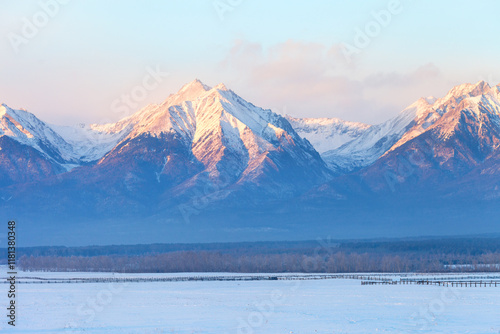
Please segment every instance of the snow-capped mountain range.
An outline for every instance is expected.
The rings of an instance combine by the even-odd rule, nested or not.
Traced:
[[[180,206],[188,204],[189,212],[251,207],[265,213],[265,207],[316,207],[330,201],[378,198],[383,194],[427,194],[431,190],[443,198],[471,196],[490,201],[500,199],[500,86],[490,87],[487,83],[465,84],[453,88],[442,98],[421,98],[390,120],[374,125],[351,122],[333,118],[298,118],[283,116],[251,104],[222,84],[210,87],[195,79],[159,104],[152,104],[115,123],[74,126],[59,126],[47,124],[26,110],[15,110],[2,103],[0,110],[0,190],[3,198],[10,198],[6,207],[15,208],[30,206],[34,212],[77,212],[81,214],[168,216]]]
[[[59,126],[47,124],[28,111],[12,109],[3,103],[0,108],[0,215],[4,220],[17,217],[26,223],[23,237],[35,239],[48,232],[60,235],[63,242],[70,236],[88,236],[88,242],[94,242],[92,235],[107,230],[109,235],[143,235],[145,226],[154,233],[174,233],[178,236],[196,235],[195,240],[222,240],[220,235],[240,235],[240,240],[246,240],[253,228],[258,230],[257,240],[282,238],[295,239],[355,228],[379,235],[385,225],[388,232],[397,227],[410,232],[425,223],[428,229],[439,228],[444,221],[460,222],[462,227],[453,226],[453,232],[465,231],[464,226],[473,226],[476,232],[479,218],[484,226],[481,231],[490,232],[500,212],[500,86],[490,87],[487,83],[465,84],[453,88],[442,98],[421,98],[393,118],[380,124],[370,125],[334,119],[282,116],[251,104],[222,84],[211,88],[196,79],[159,104],[152,104],[115,123],[74,126]],[[197,221],[196,228],[186,223]],[[79,223],[67,224],[77,218]]]
[[[20,144],[36,150],[52,168],[45,167],[42,173],[30,163],[25,164],[23,173],[29,175],[28,181],[40,180],[72,170],[61,178],[85,183],[90,172],[94,181],[106,185],[106,191],[115,187],[119,188],[125,183],[127,189],[148,185],[163,193],[160,202],[170,202],[173,198],[191,196],[190,192],[202,189],[209,184],[225,196],[236,196],[232,193],[250,193],[262,191],[272,198],[287,198],[330,179],[332,174],[313,146],[306,140],[300,137],[285,118],[268,110],[257,107],[241,98],[222,84],[211,88],[196,80],[180,88],[179,92],[171,95],[161,104],[149,105],[123,120],[111,124],[70,127],[48,125],[26,111],[11,109],[3,105],[2,134]],[[4,185],[15,184],[18,180],[6,179]],[[11,161],[7,151],[2,150],[6,161]],[[26,152],[24,159],[28,160],[31,152]]]
[[[318,157],[310,143],[301,139],[284,118],[268,110],[261,109],[245,101],[221,84],[211,88],[196,80],[181,88],[178,93],[172,95],[160,105],[148,105],[134,114],[116,123],[64,126],[47,124],[25,110],[13,110],[3,103],[0,109],[0,136],[8,136],[21,144],[30,146],[46,156],[49,160],[62,166],[67,170],[94,161],[100,160],[121,142],[146,134],[156,138],[166,134],[173,134],[186,145],[192,146],[194,155],[202,162],[209,164],[210,154],[221,148],[211,144],[221,145],[239,152],[244,151],[249,164],[254,164],[264,152],[272,150],[279,142],[285,145],[294,143],[312,154],[311,159]],[[217,135],[219,142],[206,142],[206,138]],[[352,123],[345,122],[348,126]]]
[[[7,136],[21,144],[29,146],[37,150],[55,164],[66,170],[100,160],[122,141],[129,140],[146,133],[156,137],[166,133],[174,134],[193,147],[193,154],[201,161],[206,161],[207,152],[217,151],[217,147],[207,145],[202,139],[219,131],[220,140],[236,151],[246,151],[251,165],[264,152],[268,150],[286,133],[308,151],[316,150],[333,170],[351,171],[371,165],[378,159],[425,132],[445,115],[454,110],[462,103],[477,109],[481,107],[491,111],[489,117],[498,117],[499,86],[491,87],[486,83],[466,84],[455,87],[443,98],[422,98],[406,108],[397,116],[381,124],[371,125],[332,118],[297,118],[287,115],[283,117],[248,103],[221,84],[212,88],[196,80],[180,88],[179,92],[168,97],[162,104],[146,106],[138,112],[115,123],[68,126],[47,124],[26,110],[13,110],[3,103],[0,107],[0,136]],[[308,142],[302,141],[299,137],[305,138]]]
[[[379,158],[390,153],[397,148],[429,131],[434,129],[433,125],[439,126],[442,132],[452,133],[456,124],[445,123],[445,119],[449,118],[457,109],[474,109],[474,113],[479,113],[479,109],[488,111],[488,117],[494,121],[498,116],[500,86],[490,87],[486,82],[482,81],[476,84],[465,84],[452,88],[445,97],[437,99],[433,97],[422,98],[403,110],[399,115],[383,123],[372,126],[358,137],[338,148],[323,153],[324,160],[333,168],[338,168],[348,172],[371,165]],[[447,135],[443,135],[442,139],[446,139]]]

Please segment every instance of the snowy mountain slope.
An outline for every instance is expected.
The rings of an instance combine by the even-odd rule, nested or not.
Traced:
[[[444,98],[421,98],[394,118],[381,124],[372,126],[333,119],[301,119],[281,116],[247,102],[222,84],[212,88],[195,79],[159,104],[148,105],[134,114],[115,123],[76,127],[48,126],[26,111],[16,111],[2,105],[1,131],[3,135],[38,151],[42,157],[55,166],[51,169],[46,166],[34,174],[47,176],[63,171],[62,167],[89,165],[80,172],[72,173],[68,178],[90,180],[95,183],[101,183],[118,194],[143,187],[158,194],[160,203],[189,198],[193,193],[209,186],[217,191],[223,191],[226,197],[233,193],[259,193],[272,198],[285,198],[331,179],[332,174],[319,154],[305,137],[310,139],[318,148],[338,147],[322,154],[332,170],[345,172],[363,168],[363,176],[381,176],[384,162],[398,166],[397,157],[430,146],[442,149],[437,153],[429,153],[427,164],[440,167],[438,171],[426,174],[425,178],[443,171],[456,176],[478,166],[496,150],[500,108],[499,87],[489,87],[485,82],[456,86]],[[13,170],[12,158],[5,170]],[[365,168],[372,165],[378,167],[371,170]],[[81,186],[89,185],[86,180]]]
[[[445,187],[448,195],[456,195],[466,189],[468,196],[487,196],[480,189],[482,184],[494,185],[486,181],[489,175],[496,174],[490,161],[497,161],[500,150],[500,102],[497,97],[498,87],[492,89],[488,87],[477,95],[473,94],[460,100],[456,106],[448,105],[449,109],[445,114],[422,134],[406,142],[383,156],[374,166],[373,170],[369,168],[363,172],[365,179],[375,185],[374,180],[380,179],[379,175],[390,175],[392,187],[434,187],[434,192]],[[471,186],[467,188],[457,186],[464,178],[472,178],[469,174],[475,170],[479,170],[472,179]],[[408,166],[411,172],[401,173],[404,163]],[[383,183],[381,190],[388,185]]]
[[[64,126],[52,125],[44,122],[25,110],[15,110],[2,103],[0,107],[0,136],[8,136],[21,144],[29,146],[35,149],[52,162],[68,171],[75,167],[101,158],[115,146],[131,129],[129,122],[123,121],[117,123],[104,125],[93,125]]]
[[[323,153],[322,157],[332,169],[339,170],[347,172],[367,166],[374,162],[394,145],[411,127],[417,114],[423,109],[429,108],[429,104],[427,100],[421,99],[404,110],[397,116],[383,123],[377,125],[373,125],[358,137],[336,149]]]
[[[3,103],[0,107],[0,185],[5,186],[37,181],[65,172],[79,163],[77,158],[73,155],[72,146],[56,133],[52,128],[32,114],[24,110],[13,110]]]
[[[296,132],[302,137],[307,139],[320,154],[335,149],[352,140],[357,138],[370,128],[370,125],[361,123],[345,121],[337,118],[295,118],[287,115],[285,117],[290,123]]]
[[[24,110],[15,110],[10,108],[5,104],[0,105],[0,136],[6,136],[16,141],[21,144],[34,148],[49,160],[63,167],[67,167],[78,163],[78,157],[74,154],[72,145],[67,142],[47,124],[42,121],[32,114]]]
[[[50,125],[51,128],[63,138],[67,143],[71,145],[71,150],[72,154],[79,162],[79,164],[85,163],[97,160],[101,158],[120,142],[129,132],[132,127],[126,127],[117,131],[112,131],[115,129],[109,129],[102,125],[90,124],[92,125],[83,125],[70,126]]]
[[[186,187],[197,184],[196,174],[204,172],[214,184],[235,185],[255,182],[266,172],[295,170],[305,184],[329,178],[330,173],[314,148],[297,134],[286,119],[267,110],[259,108],[244,100],[221,84],[213,88],[207,86],[197,79],[183,86],[176,94],[170,95],[163,103],[149,105],[134,114],[115,123],[72,126],[47,125],[27,112],[8,109],[3,118],[3,132],[21,143],[40,151],[42,155],[67,170],[96,161],[98,166],[105,166],[111,161],[116,168],[118,159],[129,174],[134,172],[130,168],[136,164],[126,165],[127,154],[136,161],[141,159],[144,152],[156,152],[157,156],[150,158],[161,178],[168,179],[172,186],[184,182]],[[290,179],[283,178],[289,189],[294,188]],[[146,143],[154,147],[143,147]],[[180,187],[176,191],[184,192]]]
[[[480,96],[491,100],[491,98],[496,99],[496,93],[486,82],[481,81],[475,84],[463,84],[455,87],[448,92],[443,98],[428,100],[430,106],[419,108],[419,109],[414,120],[414,124],[410,130],[404,134],[401,138],[390,150],[392,150],[400,146],[424,132],[445,114],[456,109],[463,100],[469,100],[472,98]],[[495,108],[496,101],[488,104],[494,108]]]
[[[475,84],[464,84],[453,88],[443,98],[437,99],[433,97],[420,99],[405,109],[397,116],[383,123],[371,127],[356,139],[336,149],[323,153],[323,158],[331,168],[347,172],[368,166],[384,155],[423,133],[446,114],[456,109],[462,101],[485,95],[489,96],[488,101],[492,106],[496,103],[490,99],[496,99],[496,94],[486,82],[482,81]]]
[[[500,180],[500,172],[497,165],[500,159],[500,86],[491,87],[485,83],[461,85],[453,89],[443,98],[438,100],[429,108],[421,108],[409,131],[405,133],[399,141],[371,165],[362,169],[341,181],[333,181],[324,190],[333,193],[340,191],[344,193],[351,192],[350,196],[356,196],[354,189],[378,193],[396,193],[411,196],[422,194],[445,197],[480,198],[499,198]],[[350,182],[350,190],[344,186]],[[424,124],[430,119],[429,124]]]

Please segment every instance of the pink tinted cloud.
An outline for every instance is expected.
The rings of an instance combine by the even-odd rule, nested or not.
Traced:
[[[359,90],[359,83],[344,76],[332,74],[335,67],[335,59],[325,46],[317,43],[304,43],[291,40],[271,47],[266,50],[258,43],[249,43],[238,39],[234,44],[222,66],[229,71],[237,73],[238,81],[248,87],[252,87],[252,93],[267,96],[263,99],[275,105],[286,105],[290,108],[296,109],[295,105],[310,109],[318,108],[331,110],[336,105],[343,105],[342,108],[346,108],[353,101],[361,97]]]
[[[360,80],[352,79],[356,64],[352,64],[348,68],[337,44],[329,47],[322,44],[291,40],[265,48],[260,44],[237,39],[221,65],[223,69],[230,72],[229,78],[239,78],[228,84],[242,92],[242,96],[263,107],[276,107],[281,110],[284,106],[291,115],[303,117],[340,117],[348,120],[378,123],[392,116],[414,101],[415,87],[437,80],[441,77],[440,71],[434,64],[427,64],[407,73],[392,72],[370,74]]]

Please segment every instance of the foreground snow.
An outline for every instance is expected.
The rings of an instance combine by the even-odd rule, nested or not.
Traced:
[[[500,288],[447,288],[435,286],[405,285],[378,285],[362,286],[359,280],[330,279],[301,281],[195,282],[124,283],[50,284],[18,284],[18,323],[14,333],[261,333],[372,333],[377,332],[396,333],[500,333],[500,323],[497,314],[500,304]],[[64,273],[21,273],[17,276],[56,277],[147,277],[193,275],[201,274],[154,274]],[[6,295],[2,293],[1,305],[6,305]],[[6,321],[1,321],[0,328],[6,330]]]

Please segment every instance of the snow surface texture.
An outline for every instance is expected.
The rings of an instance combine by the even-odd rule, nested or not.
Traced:
[[[181,282],[113,284],[18,284],[17,317],[17,327],[9,332],[16,333],[175,333],[181,334],[194,333],[292,333],[296,334],[331,333],[500,333],[500,323],[497,312],[500,307],[500,288],[450,288],[421,285],[361,285],[359,280],[334,279],[309,281]],[[61,277],[104,277],[115,276],[138,277],[178,276],[181,274],[129,274],[89,273],[19,273],[20,276]],[[1,305],[6,305],[6,294],[2,294]],[[6,321],[2,320],[0,327],[5,333]]]

